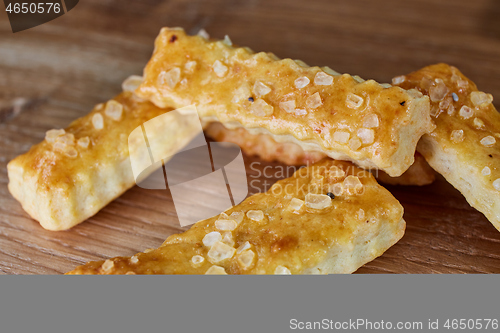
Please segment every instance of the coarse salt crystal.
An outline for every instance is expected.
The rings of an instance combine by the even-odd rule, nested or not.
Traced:
[[[464,134],[463,130],[453,130],[451,133],[450,138],[452,142],[457,143],[462,142],[464,139]]]
[[[357,135],[361,140],[363,144],[372,144],[374,141],[374,131],[373,129],[361,128],[357,130]]]
[[[218,220],[215,222],[215,226],[218,230],[225,231],[230,231],[236,229],[237,225],[238,225],[236,221],[232,220]]]
[[[329,186],[329,192],[333,193],[336,196],[340,196],[343,192],[344,188],[342,183],[337,183]]]
[[[471,108],[465,105],[463,105],[460,110],[459,113],[459,114],[462,118],[467,119],[471,118],[473,116],[474,112]]]
[[[101,268],[106,272],[110,271],[114,266],[114,262],[112,260],[108,259],[102,264]]]
[[[233,247],[235,243],[231,232],[229,231],[225,232],[224,232],[222,240],[222,242],[232,247]]]
[[[266,95],[270,92],[271,92],[271,88],[266,85],[260,81],[256,81],[254,84],[253,88],[252,90],[255,95],[257,98],[262,97]]]
[[[452,94],[453,101],[458,102],[459,100],[459,99],[458,95],[454,92]]]
[[[499,178],[494,181],[493,182],[493,187],[498,191],[500,191],[500,178]]]
[[[489,104],[493,102],[493,97],[491,94],[487,94],[483,92],[478,91],[474,91],[470,93],[470,99],[472,103],[476,106],[479,106],[483,104]]]
[[[93,126],[96,130],[100,130],[103,129],[104,125],[104,120],[101,114],[99,113],[95,113],[92,118],[92,122]]]
[[[377,115],[375,114],[370,114],[366,116],[365,116],[363,120],[363,127],[368,128],[377,128],[379,125],[379,119]]]
[[[487,176],[491,174],[491,170],[490,168],[486,166],[486,167],[483,168],[481,172],[483,176]]]
[[[333,137],[334,141],[338,142],[339,143],[347,143],[350,137],[350,133],[346,131],[336,131],[335,133],[334,131]]]
[[[273,106],[272,106],[267,103],[262,99],[259,98],[251,105],[250,110],[254,115],[262,117],[266,116],[270,116],[273,114],[274,110]]]
[[[449,90],[447,86],[445,85],[443,80],[438,78],[435,81],[436,84],[430,87],[429,92],[429,96],[431,101],[435,102],[443,100],[446,95],[448,94]]]
[[[249,87],[247,83],[245,83],[238,88],[234,90],[232,102],[234,103],[238,103],[241,101],[247,100],[251,93]]]
[[[394,85],[398,85],[402,83],[406,80],[406,77],[403,75],[395,77],[392,80],[392,84]]]
[[[290,209],[296,212],[300,210],[303,206],[304,205],[304,201],[297,198],[292,198],[288,206]]]
[[[344,188],[352,193],[359,193],[363,190],[363,185],[358,177],[356,176],[349,175],[344,179],[343,184]]]
[[[231,219],[235,221],[239,224],[241,223],[244,217],[244,213],[242,212],[234,212],[228,217]]]
[[[160,85],[164,85],[166,84],[170,89],[174,89],[177,84],[180,80],[180,76],[181,72],[179,68],[175,67],[168,71],[168,72],[164,71],[159,74],[158,79]]]
[[[89,137],[88,136],[84,136],[86,137],[79,138],[77,142],[78,145],[83,148],[88,148],[90,141]]]
[[[65,134],[65,130],[63,129],[53,129],[48,131],[47,131],[45,136],[45,140],[50,143],[54,143],[58,137],[59,137]]]
[[[307,86],[310,82],[309,78],[303,76],[301,77],[300,77],[294,81],[295,86],[297,89],[301,89]]]
[[[210,259],[214,262],[217,263],[226,259],[232,258],[234,255],[236,251],[234,248],[220,241],[218,241],[214,243],[210,249],[207,254]]]
[[[221,220],[228,220],[229,218],[229,216],[224,212],[223,212],[219,215],[218,219]]]
[[[238,248],[236,252],[238,254],[242,253],[242,252],[251,248],[251,244],[247,241],[240,246]]]
[[[227,274],[224,268],[216,265],[212,265],[206,272],[205,275],[227,275]]]
[[[210,37],[206,30],[205,29],[201,29],[199,30],[197,35],[207,40],[210,38]]]
[[[197,62],[195,61],[189,61],[185,64],[184,68],[187,73],[192,73],[195,69],[197,65]]]
[[[355,138],[350,139],[348,144],[350,149],[355,151],[361,147],[362,143],[357,137],[353,137]]]
[[[333,82],[333,77],[323,72],[319,72],[315,75],[314,82],[317,85],[331,85]]]
[[[134,91],[141,85],[143,81],[143,77],[141,76],[135,75],[131,75],[123,81],[122,86],[122,90],[125,91],[133,92]]]
[[[204,262],[205,260],[206,259],[202,256],[200,255],[196,255],[191,258],[191,263],[196,266]]]
[[[294,112],[296,107],[296,103],[295,100],[291,100],[289,101],[280,102],[279,104],[279,107],[283,110],[288,113],[290,113]]]
[[[73,147],[68,147],[64,150],[64,154],[69,157],[72,158],[74,158],[78,156],[78,154],[77,150]]]
[[[274,272],[275,275],[291,275],[291,274],[290,270],[287,267],[280,265],[278,266],[277,266]]]
[[[129,259],[129,262],[132,264],[137,264],[139,261],[138,257],[135,255],[133,256]]]
[[[484,128],[485,125],[483,121],[479,118],[474,118],[473,122],[474,126],[478,129],[480,129]]]
[[[226,74],[228,70],[228,67],[224,65],[221,61],[217,60],[216,60],[213,65],[213,69],[215,73],[218,77],[224,77]]]
[[[122,115],[123,111],[123,105],[116,101],[112,100],[111,100],[106,103],[105,112],[104,110],[105,115],[112,119],[112,120],[117,121],[121,120]]]
[[[202,241],[205,246],[210,247],[215,243],[222,240],[222,236],[219,232],[213,231],[204,236],[203,240]]]
[[[248,218],[254,221],[262,221],[264,218],[264,213],[260,210],[249,210],[246,214]]]
[[[496,139],[492,136],[487,136],[480,140],[480,142],[481,144],[486,147],[491,147],[496,143]]]
[[[315,209],[323,209],[331,206],[332,202],[331,204],[332,199],[328,196],[329,195],[308,193],[305,198],[305,203],[307,207]]]
[[[222,42],[228,46],[232,46],[232,42],[228,35],[225,35],[225,36]]]
[[[315,109],[322,105],[323,103],[321,99],[320,94],[317,92],[307,98],[306,102],[306,106],[311,109]]]
[[[245,270],[250,268],[252,266],[255,256],[255,252],[254,252],[251,250],[247,250],[245,251],[239,255],[237,261],[241,268]]]
[[[346,98],[346,105],[351,108],[359,108],[363,104],[364,100],[363,98],[357,95],[350,93],[349,93]]]

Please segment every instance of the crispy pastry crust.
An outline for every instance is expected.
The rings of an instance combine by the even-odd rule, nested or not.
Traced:
[[[222,260],[211,252],[215,246],[204,246],[205,237],[209,232],[219,231],[217,221],[229,218],[223,215],[198,222],[187,232],[170,236],[159,249],[129,257],[120,257],[98,262],[91,262],[77,268],[67,274],[204,274],[214,265],[222,267],[227,274],[273,274],[279,266],[285,267],[293,274],[313,274],[350,273],[379,256],[403,236],[405,225],[402,206],[390,193],[378,184],[370,173],[357,168],[350,163],[326,159],[309,167],[298,170],[292,177],[278,182],[266,193],[256,194],[226,212],[230,219],[233,212],[246,214],[243,219],[231,233],[229,242],[234,241],[225,249],[236,249],[249,241],[249,249]],[[344,192],[333,199],[327,198],[332,206],[321,209],[310,208],[305,204],[298,208],[292,204],[298,199],[304,200],[307,192],[324,193],[334,184],[348,183],[354,175],[359,176],[362,187],[353,192],[344,188]],[[264,215],[261,221],[250,220],[251,211],[262,211]],[[191,261],[194,256],[202,256],[204,261],[196,264]],[[251,261],[243,263],[250,255]],[[337,168],[344,170],[344,176]]]
[[[248,155],[253,155],[269,162],[275,161],[290,165],[308,165],[316,162],[327,156],[320,152],[304,151],[300,146],[290,142],[289,143],[277,142],[270,135],[262,134],[251,134],[243,128],[228,129],[218,122],[212,122],[204,130],[206,135],[215,140],[221,142],[229,142],[237,144]],[[417,152],[415,155],[415,160],[408,170],[398,177],[391,177],[384,172],[379,170],[375,170],[375,176],[381,182],[392,185],[410,185],[421,186],[431,184],[435,179],[435,171],[430,167],[422,156]]]
[[[457,68],[444,64],[439,64],[426,67],[403,77],[395,78],[401,87],[408,89],[415,88],[431,96],[431,112],[437,127],[432,133],[423,136],[418,146],[418,150],[435,170],[441,174],[456,188],[462,193],[471,206],[482,212],[496,228],[500,231],[500,179],[496,189],[494,183],[500,176],[500,169],[498,165],[500,132],[500,116],[492,103],[491,95],[478,92],[476,85],[466,77]]]
[[[380,169],[392,176],[400,176],[413,163],[416,144],[422,134],[430,132],[433,126],[430,119],[428,98],[415,91],[408,91],[388,85],[381,85],[372,80],[365,81],[347,74],[341,75],[328,68],[310,67],[301,62],[288,59],[281,60],[271,53],[254,53],[247,48],[235,48],[220,41],[210,42],[199,36],[187,36],[183,30],[164,28],[156,40],[154,54],[145,69],[144,83],[136,90],[137,94],[161,107],[172,105],[178,107],[195,104],[203,121],[221,121],[227,128],[244,127],[253,134],[260,133],[271,134],[277,142],[297,142],[305,151],[320,151],[335,159],[350,160],[363,167]]]
[[[74,136],[74,144],[70,146],[76,149],[77,156],[72,158],[46,140],[34,146],[26,153],[8,163],[9,191],[22,205],[26,212],[47,230],[66,230],[94,215],[102,208],[135,184],[129,157],[128,135],[137,127],[147,121],[172,109],[160,109],[151,103],[142,101],[129,92],[124,92],[113,99],[124,107],[119,121],[105,115],[105,105],[98,105],[87,115],[72,122],[64,132]],[[165,153],[174,151],[178,147],[187,143],[191,138],[188,134],[179,136],[180,140],[167,136],[162,139],[165,149]],[[93,126],[94,115],[99,113],[102,117],[104,127],[98,130]],[[88,147],[85,148],[76,143],[79,139],[89,137]]]

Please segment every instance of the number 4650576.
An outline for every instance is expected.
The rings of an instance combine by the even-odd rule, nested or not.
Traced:
[[[33,14],[38,13],[40,14],[45,13],[56,13],[56,14],[61,12],[61,4],[59,3],[10,3],[5,10],[9,13],[13,13],[17,14],[22,13],[24,14],[29,13]]]

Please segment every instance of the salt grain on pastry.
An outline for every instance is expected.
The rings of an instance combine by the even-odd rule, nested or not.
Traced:
[[[254,115],[262,117],[272,115],[274,111],[274,109],[272,105],[270,105],[262,99],[259,98],[251,105],[250,110]]]
[[[95,113],[92,118],[92,122],[93,126],[96,130],[100,130],[103,129],[104,125],[104,120],[101,114],[99,113]]]
[[[221,61],[217,60],[216,60],[213,65],[213,69],[215,74],[219,77],[224,77],[226,74],[228,70],[228,67],[224,65]]]
[[[247,250],[238,256],[237,261],[240,267],[244,270],[245,270],[249,269],[252,265],[255,257],[255,253],[251,250]]]
[[[296,104],[295,100],[291,100],[289,101],[280,102],[279,104],[279,107],[283,110],[288,113],[292,113],[295,111],[296,105]]]
[[[329,196],[322,194],[318,194],[308,193],[305,198],[305,203],[307,207],[315,209],[323,209],[327,208],[331,206],[331,199]]]
[[[451,141],[455,143],[459,143],[463,141],[464,139],[464,134],[463,130],[453,130],[451,133],[450,137]]]
[[[242,252],[251,248],[251,244],[247,241],[244,243],[239,247],[238,248],[236,252],[238,254],[242,253]]]
[[[470,93],[470,99],[474,106],[479,106],[483,104],[489,104],[493,102],[493,95],[478,91],[474,91]]]
[[[306,102],[306,106],[311,109],[315,109],[322,105],[323,103],[321,99],[320,94],[317,92],[307,98]]]
[[[308,78],[304,76],[302,77],[300,77],[294,81],[295,86],[297,89],[301,89],[307,86],[310,82],[309,78]]]
[[[323,72],[318,72],[315,76],[314,80],[314,84],[319,85],[331,85],[333,82],[333,77]]]
[[[346,98],[346,105],[351,108],[356,109],[362,106],[364,99],[361,97],[355,94],[351,93],[349,93]]]
[[[264,213],[260,210],[249,210],[246,215],[247,215],[248,218],[254,221],[256,221],[258,222],[263,220],[264,218]]]
[[[492,136],[487,136],[480,140],[481,145],[485,146],[486,147],[491,147],[496,143],[496,139]]]
[[[346,131],[336,131],[335,133],[334,131],[333,137],[334,141],[338,142],[339,143],[347,143],[350,137],[350,133]]]
[[[158,77],[158,81],[160,85],[167,85],[170,89],[174,89],[177,84],[178,84],[180,80],[180,76],[181,72],[179,68],[175,67],[168,71],[168,72],[164,71],[160,73]]]
[[[135,75],[131,75],[123,81],[122,86],[123,91],[127,91],[132,92],[136,90],[142,83],[143,81],[143,77],[141,76]]]
[[[208,252],[207,255],[212,261],[213,262],[217,263],[226,259],[232,258],[234,255],[236,251],[234,248],[220,241],[216,241],[212,246]]]
[[[260,81],[256,81],[253,87],[252,91],[257,98],[263,97],[264,96],[271,92],[271,88],[266,85]]]
[[[362,143],[365,144],[372,144],[374,141],[374,131],[373,129],[361,128],[359,130],[358,128],[357,135],[360,140],[361,138]]]
[[[291,274],[290,270],[287,267],[280,265],[278,266],[277,266],[274,272],[275,275],[291,275]]]
[[[212,265],[206,272],[205,275],[227,275],[227,274],[224,268],[216,265]]]
[[[205,246],[209,247],[213,245],[214,243],[222,240],[222,236],[219,232],[213,231],[215,232],[211,232],[204,236],[203,240],[202,241]]]
[[[112,100],[111,100],[106,103],[105,112],[104,110],[105,115],[115,121],[117,121],[121,120],[122,115],[123,111],[123,105],[116,101]]]
[[[467,119],[471,118],[474,114],[474,112],[470,107],[463,105],[460,110],[459,113],[459,114],[462,118]]]

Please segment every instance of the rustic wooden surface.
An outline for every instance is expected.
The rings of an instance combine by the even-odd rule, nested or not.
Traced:
[[[220,38],[227,34],[238,44],[319,65],[327,65],[339,71],[387,82],[393,77],[432,63],[446,62],[457,66],[483,89],[500,101],[500,2],[496,0],[399,1],[345,0],[302,1],[298,0],[166,1],[82,0],[71,12],[51,22],[27,31],[12,34],[5,12],[0,13],[0,274],[56,274],[65,272],[87,261],[134,253],[159,245],[167,236],[180,230],[169,192],[133,188],[89,220],[67,232],[46,232],[25,213],[8,192],[6,166],[8,161],[43,139],[46,130],[65,126],[74,119],[87,113],[94,104],[107,100],[119,92],[121,81],[131,74],[140,74],[152,51],[154,38],[162,26],[180,26],[193,33],[204,27],[212,36]],[[470,207],[458,192],[440,177],[433,185],[422,187],[388,187],[405,207],[405,218],[408,225],[405,237],[381,257],[361,268],[358,273],[500,273],[500,233],[479,213]],[[257,160],[246,156],[247,164]],[[249,169],[249,178],[256,174]]]

